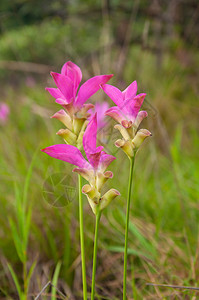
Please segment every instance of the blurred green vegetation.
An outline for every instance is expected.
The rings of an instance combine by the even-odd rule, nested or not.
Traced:
[[[192,299],[197,296],[197,292],[177,291],[146,286],[147,282],[198,286],[199,278],[198,267],[198,221],[199,215],[198,194],[199,162],[198,157],[199,135],[198,115],[199,111],[198,98],[199,59],[198,48],[198,21],[195,15],[196,1],[184,2],[171,1],[174,6],[170,7],[170,2],[148,1],[94,1],[0,1],[0,59],[1,101],[7,103],[11,109],[8,123],[0,128],[0,179],[1,183],[0,240],[0,299],[18,299],[16,284],[23,300],[24,280],[24,265],[28,274],[32,266],[32,275],[29,281],[28,299],[32,299],[50,279],[64,293],[71,295],[71,299],[81,299],[81,274],[77,200],[63,208],[55,208],[45,201],[42,194],[43,184],[50,174],[58,172],[71,172],[72,168],[67,164],[49,157],[39,151],[43,147],[62,142],[55,134],[60,127],[58,121],[49,118],[59,107],[43,88],[53,85],[49,74],[49,70],[60,71],[61,64],[70,59],[80,66],[83,72],[83,79],[102,73],[115,73],[111,83],[122,89],[136,79],[138,84],[139,91],[148,93],[143,107],[149,112],[149,118],[141,125],[153,132],[153,137],[144,144],[136,158],[129,242],[129,262],[128,293],[136,299]],[[99,299],[121,299],[122,279],[122,255],[124,239],[124,220],[128,171],[128,159],[112,145],[111,140],[108,145],[108,150],[116,155],[117,159],[110,168],[116,174],[109,185],[118,189],[122,195],[105,210],[100,227],[99,255],[97,276]],[[94,224],[94,218],[85,198],[85,232],[88,278],[91,278],[92,253]],[[92,98],[93,102],[105,100],[109,101],[101,91]],[[46,292],[53,294],[43,299],[55,299],[55,289],[48,288]],[[11,275],[14,271],[16,275],[15,285]],[[28,210],[32,214],[29,226]],[[33,63],[28,65],[22,63]]]

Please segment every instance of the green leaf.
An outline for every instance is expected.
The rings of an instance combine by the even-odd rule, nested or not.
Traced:
[[[18,293],[20,299],[22,299],[23,295],[23,293],[20,287],[20,285],[16,275],[11,265],[8,263],[8,267],[14,282]]]
[[[52,289],[52,295],[51,300],[56,300],[56,288],[59,275],[61,267],[61,263],[62,265],[61,261],[58,261],[57,265],[56,266],[52,281],[53,286]]]
[[[22,263],[23,262],[25,261],[25,257],[24,254],[25,254],[23,250],[23,245],[19,235],[17,229],[16,225],[10,217],[9,220],[9,221],[11,229],[12,235],[14,242],[17,253]]]
[[[150,252],[155,258],[156,254],[156,250],[154,246],[149,242],[147,240],[141,233],[135,225],[130,221],[129,222],[129,230],[138,240],[140,244],[142,249],[144,249],[148,252]],[[122,212],[120,212],[120,214],[123,220],[123,221],[125,225],[125,220],[126,218],[124,213]]]
[[[129,248],[128,247],[127,253],[128,251],[128,254],[134,255],[140,257],[145,257],[149,259],[151,259],[151,256],[141,251]],[[124,247],[120,246],[116,246],[114,245],[112,246],[106,246],[105,248],[110,251],[115,252],[124,253]]]
[[[35,261],[32,265],[28,273],[27,280],[27,291],[28,291],[30,280],[34,271],[35,267],[37,262]]]

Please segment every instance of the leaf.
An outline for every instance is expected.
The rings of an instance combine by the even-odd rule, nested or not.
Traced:
[[[20,285],[16,275],[11,265],[8,263],[8,267],[14,282],[18,293],[20,299],[22,299],[23,295],[23,293],[20,287]]]
[[[146,251],[151,253],[154,256],[156,256],[156,250],[154,246],[149,242],[147,240],[138,229],[130,220],[129,222],[129,231],[137,238],[140,243],[141,247],[145,249]],[[120,214],[123,220],[123,221],[125,225],[125,214],[122,212],[120,212]]]
[[[127,250],[128,254],[134,255],[140,257],[145,257],[149,259],[151,259],[151,256],[145,253],[134,249],[128,248]],[[114,246],[110,246],[104,247],[108,250],[114,252],[124,253],[124,247],[120,246],[115,245],[117,246],[112,245]]]
[[[12,235],[17,253],[22,263],[26,260],[25,259],[23,248],[22,241],[21,243],[20,237],[17,231],[17,228],[15,224],[11,218],[9,218],[9,221],[11,229]]]
[[[56,289],[59,273],[60,273],[61,265],[62,264],[61,261],[58,261],[57,265],[56,266],[52,281],[53,286],[52,287],[52,295],[51,300],[56,300]]]
[[[27,280],[27,291],[28,291],[30,280],[34,271],[35,267],[37,262],[35,261],[32,265],[28,273]]]
[[[32,207],[29,207],[28,212],[26,214],[24,227],[23,231],[24,229],[24,235],[23,233],[24,239],[24,251],[26,251],[28,242],[29,232],[31,219],[32,213]]]

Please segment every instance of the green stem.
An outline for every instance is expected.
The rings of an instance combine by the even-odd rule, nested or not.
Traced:
[[[80,234],[81,254],[82,264],[82,272],[83,290],[83,299],[86,300],[87,300],[87,289],[86,272],[85,254],[84,241],[84,235],[83,218],[83,209],[82,192],[82,179],[80,175],[78,175],[79,189],[79,216]]]
[[[135,159],[134,157],[130,159],[130,171],[129,176],[128,191],[127,204],[126,215],[126,219],[125,236],[125,240],[124,257],[124,264],[123,281],[123,300],[126,300],[126,291],[127,273],[127,259],[128,241],[129,223],[130,205],[131,196],[132,182],[133,175],[134,159]]]
[[[96,216],[95,233],[94,247],[93,256],[93,263],[92,280],[91,296],[91,300],[94,300],[95,292],[95,279],[96,271],[97,255],[98,238],[98,235],[99,225],[101,214],[101,210],[100,212],[98,208],[97,211]]]

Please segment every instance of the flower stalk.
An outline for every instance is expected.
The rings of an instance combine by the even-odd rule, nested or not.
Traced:
[[[83,216],[83,209],[82,192],[82,179],[81,175],[78,174],[79,193],[79,216],[80,234],[80,241],[81,251],[82,269],[82,273],[83,291],[83,299],[86,300],[87,300],[87,288],[86,271],[85,253],[84,240],[84,233]]]
[[[92,279],[91,296],[91,300],[94,300],[95,294],[95,281],[96,273],[97,257],[98,240],[98,238],[99,224],[101,216],[101,211],[98,206],[96,212],[96,216],[95,233],[94,245],[93,256],[93,264]]]
[[[123,300],[127,300],[126,295],[127,275],[127,268],[128,246],[128,242],[129,224],[129,216],[130,212],[131,194],[132,186],[133,172],[135,156],[131,158],[130,159],[130,165],[129,176],[128,191],[127,200],[126,217],[125,234],[125,238],[124,257],[124,262],[123,281]]]

